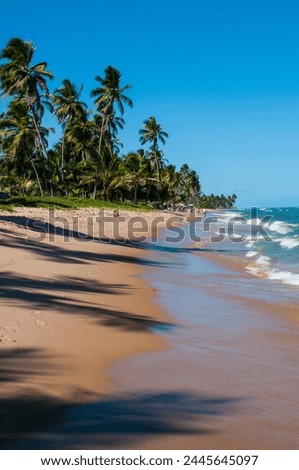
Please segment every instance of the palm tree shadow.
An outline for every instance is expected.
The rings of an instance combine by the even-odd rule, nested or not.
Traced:
[[[80,294],[92,293],[118,296],[130,290],[130,286],[123,284],[107,284],[96,281],[90,282],[89,280],[79,278],[61,277],[55,278],[50,280],[46,279],[41,279],[37,280],[15,275],[9,272],[3,272],[0,278],[0,293],[2,305],[17,301],[22,301],[22,304],[30,310],[37,309],[48,312],[50,311],[67,314],[72,316],[89,317],[96,323],[120,329],[139,331],[166,329],[174,326],[167,322],[161,322],[153,319],[150,314],[146,315],[141,315],[127,312],[123,310],[107,308],[103,305],[89,301],[85,301],[82,297],[74,299],[69,294],[75,293]]]
[[[0,401],[0,411],[2,419],[0,446],[7,449],[73,449],[92,448],[105,449],[125,448],[133,446],[142,446],[142,441],[148,437],[182,435],[199,436],[212,434],[218,432],[211,426],[213,418],[234,413],[241,399],[220,396],[210,397],[173,391],[164,393],[152,392],[135,395],[118,396],[110,399],[104,399],[85,404],[69,405],[57,402],[45,397],[11,399]]]
[[[136,237],[126,238],[116,234],[116,236],[112,238],[105,235],[104,230],[98,233],[97,228],[101,227],[100,221],[95,220],[91,226],[86,226],[86,233],[76,229],[76,222],[73,223],[73,230],[68,218],[56,217],[49,211],[49,221],[40,220],[24,216],[8,215],[0,215],[0,222],[11,224],[27,229],[38,234],[35,238],[36,241],[43,241],[48,236],[50,241],[54,241],[56,237],[62,237],[64,241],[74,240],[81,243],[88,242],[97,242],[120,246],[128,246],[136,248],[145,248],[142,242],[138,242]],[[6,234],[10,231],[2,227],[1,232]]]
[[[33,237],[31,231],[26,239],[24,236],[19,236],[12,230],[2,227],[0,233],[5,236],[1,238],[1,246],[9,248],[24,250],[35,254],[48,260],[66,264],[88,264],[92,262],[103,263],[108,263],[119,262],[154,267],[167,267],[171,263],[152,260],[146,257],[142,257],[135,255],[97,252],[97,243],[109,245],[116,245],[120,247],[129,247],[135,249],[146,250],[153,246],[149,243],[134,243],[128,240],[123,241],[103,239],[100,240],[92,237],[81,238],[77,232],[64,230],[62,233],[58,233],[58,227],[51,226],[50,231],[40,231],[37,237]],[[57,234],[65,242],[63,246],[53,243]],[[70,241],[75,241],[79,243],[77,249],[68,246]],[[48,243],[42,243],[46,240],[49,233],[53,233],[53,239]],[[94,243],[92,250],[84,249],[87,243]],[[15,221],[19,217],[10,217],[18,226],[20,221]],[[26,220],[23,220],[23,226],[26,227]],[[0,216],[0,221],[5,217]],[[6,220],[9,217],[5,216]]]
[[[44,449],[125,448],[135,442],[137,446],[148,436],[179,435],[203,435],[218,432],[210,426],[214,418],[232,414],[238,409],[242,401],[240,397],[209,396],[172,390],[164,392],[158,391],[141,392],[137,394],[118,395],[108,398],[104,396],[91,396],[84,390],[73,390],[71,401],[59,400],[50,396],[42,395],[30,387],[33,378],[42,375],[50,375],[54,382],[59,372],[56,366],[57,358],[48,355],[45,351],[27,348],[7,349],[0,352],[0,383],[2,384],[0,398],[0,449]],[[17,394],[19,382],[23,387],[27,383],[27,393]],[[9,386],[9,394],[5,392],[5,385]],[[15,394],[11,395],[12,385]]]

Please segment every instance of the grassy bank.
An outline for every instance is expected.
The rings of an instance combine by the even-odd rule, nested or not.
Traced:
[[[6,200],[0,201],[0,210],[12,211],[13,208],[22,206],[27,207],[53,208],[55,209],[72,210],[82,208],[116,209],[120,209],[132,211],[149,211],[153,209],[153,206],[143,203],[134,204],[132,203],[114,203],[107,201],[95,199],[86,199],[67,197],[53,197],[55,198],[47,197],[42,198],[40,197],[13,197]]]

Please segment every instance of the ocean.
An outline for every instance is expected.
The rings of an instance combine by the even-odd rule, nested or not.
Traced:
[[[251,219],[251,210],[245,210],[239,213],[247,220],[247,224],[251,224],[255,225],[260,224],[264,217],[269,218],[269,221],[265,221],[265,227],[270,239],[266,239],[262,236],[253,237],[246,245],[248,249],[246,256],[250,262],[247,270],[253,274],[264,274],[268,279],[292,286],[299,286],[299,208],[295,207],[293,208],[265,208],[259,209],[257,219]]]

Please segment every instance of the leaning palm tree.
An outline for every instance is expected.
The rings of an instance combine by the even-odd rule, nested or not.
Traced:
[[[161,125],[157,123],[156,118],[152,116],[148,119],[143,122],[143,128],[139,131],[140,141],[142,145],[148,142],[152,144],[151,147],[152,156],[154,157],[156,164],[157,177],[160,178],[160,174],[161,164],[160,166],[161,153],[159,150],[159,142],[161,142],[164,146],[168,137],[169,137],[167,133],[162,129]]]
[[[7,112],[0,118],[0,140],[2,149],[4,153],[9,159],[15,163],[15,166],[24,172],[28,161],[30,162],[36,177],[41,196],[43,196],[43,191],[35,161],[36,157],[36,142],[38,138],[35,126],[31,115],[27,113],[27,107],[25,103],[21,101],[12,101]],[[49,130],[40,126],[39,135],[44,141]]]
[[[84,102],[80,101],[79,100],[83,88],[81,85],[80,89],[77,89],[76,86],[67,79],[62,81],[62,87],[56,90],[52,96],[54,113],[58,120],[63,126],[63,133],[61,143],[61,169],[62,181],[65,179],[63,174],[64,168],[64,160],[65,138],[68,127],[74,118],[78,117],[83,116],[87,106]]]
[[[47,62],[41,62],[32,66],[35,49],[34,45],[29,41],[25,41],[19,38],[12,38],[0,54],[0,59],[5,60],[4,64],[0,64],[0,87],[2,91],[2,96],[7,97],[12,97],[16,100],[23,101],[31,114],[37,134],[37,145],[42,157],[47,159],[47,153],[44,140],[40,132],[41,122],[44,112],[44,105],[50,106],[49,97],[50,96],[47,81],[49,79],[53,79],[52,73],[47,70]],[[52,183],[51,185],[51,195],[53,192]]]

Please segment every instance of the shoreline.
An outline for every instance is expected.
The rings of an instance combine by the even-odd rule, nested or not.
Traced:
[[[174,273],[169,282],[164,280],[161,272],[151,278],[154,286],[161,287],[159,294],[160,303],[172,313],[177,327],[164,336],[171,347],[162,353],[158,351],[126,360],[115,365],[112,371],[126,394],[136,395],[136,401],[149,401],[150,420],[156,423],[158,429],[163,426],[161,434],[131,435],[121,448],[140,449],[262,449],[279,449],[284,450],[297,448],[299,432],[298,421],[298,370],[299,356],[297,347],[299,336],[298,321],[294,318],[295,324],[290,323],[278,306],[276,310],[268,309],[263,301],[251,299],[243,300],[231,295],[228,289],[215,291],[215,286],[219,287],[223,275],[225,282],[230,275],[208,255],[204,257],[187,254],[193,267],[197,264],[199,271],[185,269],[186,259],[182,263],[186,278],[182,279],[180,272]],[[236,272],[231,272],[232,283],[236,277]],[[183,296],[176,295],[180,291],[184,291]]]

